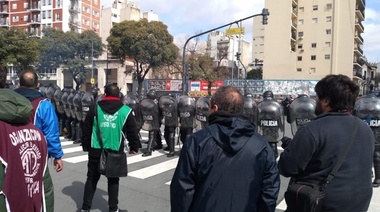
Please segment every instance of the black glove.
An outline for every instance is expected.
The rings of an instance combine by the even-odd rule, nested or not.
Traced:
[[[88,146],[87,145],[83,145],[82,143],[82,149],[84,152],[88,152],[89,150]]]
[[[282,143],[281,146],[284,150],[289,144],[292,140],[291,138],[284,136],[281,140]]]

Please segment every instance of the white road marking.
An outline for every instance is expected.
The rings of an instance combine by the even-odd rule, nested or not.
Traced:
[[[76,156],[72,157],[64,158],[61,160],[71,163],[76,163],[88,161],[88,156],[86,152],[86,155]]]
[[[177,158],[154,165],[143,168],[129,173],[128,172],[128,176],[137,178],[141,179],[145,179],[162,173],[173,169],[177,166],[178,160],[179,159],[177,156]]]
[[[81,146],[77,146],[79,147],[75,147],[67,148],[63,149],[63,152],[64,154],[76,152],[83,151]]]

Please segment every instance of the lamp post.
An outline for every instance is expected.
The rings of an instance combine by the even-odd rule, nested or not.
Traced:
[[[267,20],[269,15],[269,10],[265,8],[262,11],[262,13],[253,15],[250,16],[228,24],[223,25],[219,27],[214,28],[210,30],[197,34],[187,39],[184,45],[183,51],[182,66],[183,71],[182,90],[182,95],[186,95],[184,94],[188,93],[188,83],[187,70],[185,67],[185,57],[186,47],[189,41],[194,38],[211,32],[221,28],[226,27],[235,23],[238,23],[247,19],[252,18],[258,16],[263,16],[263,20],[262,22],[264,25],[267,24]]]
[[[94,64],[93,60],[94,56],[93,54],[94,52],[93,45],[93,41],[91,38],[91,48],[92,46],[91,58],[92,62],[90,63],[92,63],[91,70],[91,81],[90,81],[92,85],[93,88],[95,82],[94,77]]]

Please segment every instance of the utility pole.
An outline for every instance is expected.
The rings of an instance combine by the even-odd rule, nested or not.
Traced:
[[[91,39],[92,54],[91,58],[92,62],[91,75],[91,81],[92,87],[93,87],[95,83],[94,74],[94,64],[93,59],[94,57],[93,52],[94,54],[93,45],[93,40]]]

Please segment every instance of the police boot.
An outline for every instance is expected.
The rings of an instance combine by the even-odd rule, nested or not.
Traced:
[[[375,150],[374,159],[373,164],[374,162],[374,179],[373,184],[372,182],[373,187],[379,187],[380,185],[380,150],[379,152],[380,147],[376,146],[375,145]]]
[[[278,156],[277,142],[269,142],[269,143],[273,150],[275,155],[275,158],[279,157]]]
[[[175,128],[171,128],[173,129],[169,129],[168,141],[167,142],[169,149],[169,154],[168,152],[167,157],[171,157],[175,156]]]
[[[147,148],[145,152],[141,155],[144,157],[153,155],[152,154],[152,150],[153,151],[152,145],[155,139],[156,133],[155,135],[155,131],[149,131],[149,135]]]

